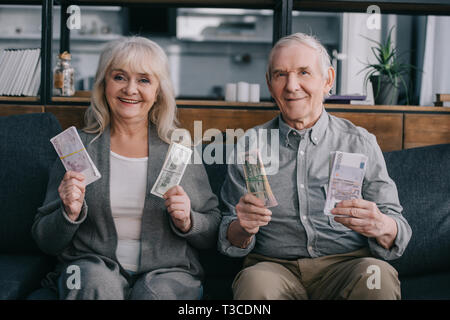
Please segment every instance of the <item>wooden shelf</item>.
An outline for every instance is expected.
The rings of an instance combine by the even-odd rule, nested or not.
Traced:
[[[407,112],[429,112],[450,113],[450,107],[421,106],[413,106],[391,105],[359,105],[337,104],[325,104],[326,109],[334,109],[357,110],[374,111]]]
[[[52,98],[52,102],[66,102],[85,103],[90,103],[90,97],[77,96],[67,97],[61,97],[53,96]]]
[[[391,105],[363,105],[341,104],[325,104],[325,109],[342,110],[358,110],[371,111],[410,112],[414,112],[418,111],[423,112],[429,112],[450,113],[450,107],[421,106],[413,106]],[[229,102],[217,100],[177,100],[177,106],[208,107],[206,106],[215,107],[224,107],[228,108],[239,107],[239,108],[246,107],[250,109],[254,107],[265,107],[271,109],[278,109],[275,103],[271,102],[250,103],[242,102]]]
[[[348,110],[381,111],[400,112],[413,112],[417,111],[424,112],[429,112],[450,113],[450,107],[422,106],[385,105],[362,105],[340,104],[325,104],[325,109]],[[271,102],[261,102],[257,103],[243,102],[229,102],[221,100],[176,99],[177,106],[186,107],[199,107],[240,108],[259,108],[278,109],[275,103]],[[52,96],[52,102],[64,102],[88,104],[90,100],[91,91],[77,91],[74,96],[68,97],[64,97]],[[38,97],[0,97],[0,101],[39,101]]]
[[[0,116],[7,116],[23,114],[36,113],[40,113],[45,112],[45,107],[41,105],[0,105]]]
[[[24,97],[8,96],[0,96],[0,102],[4,101],[7,102],[36,102],[40,100],[40,98],[36,96],[29,97],[29,96]]]
[[[250,108],[255,107],[259,107],[276,108],[276,104],[271,102],[261,102],[257,103],[243,102],[229,102],[221,100],[190,100],[183,99],[179,100],[176,100],[177,106],[186,106],[201,107],[205,106],[205,107],[209,106],[226,107],[248,107]]]
[[[363,105],[341,104],[325,104],[325,108],[328,110],[344,110],[351,111],[355,110],[366,111],[370,111],[407,112],[425,112],[450,113],[450,107],[422,106],[385,105]],[[198,107],[229,108],[231,109],[236,108],[241,109],[246,108],[250,109],[257,108],[259,109],[264,108],[271,110],[279,110],[275,103],[271,102],[261,102],[257,103],[243,102],[229,102],[221,100],[200,100],[178,99],[176,101],[177,106],[182,107]],[[89,91],[77,91],[74,96],[66,97],[53,96],[51,101],[56,103],[60,102],[79,103],[85,105],[89,104],[91,92]],[[3,102],[35,102],[39,101],[39,97],[20,97],[0,96],[0,104]]]

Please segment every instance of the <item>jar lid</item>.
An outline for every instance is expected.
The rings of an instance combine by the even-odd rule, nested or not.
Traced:
[[[67,60],[70,60],[71,58],[71,54],[69,52],[65,51],[59,55],[59,58]]]

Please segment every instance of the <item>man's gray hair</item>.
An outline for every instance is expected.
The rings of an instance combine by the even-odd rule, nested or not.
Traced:
[[[277,49],[288,46],[292,44],[301,44],[305,45],[314,49],[318,52],[319,56],[319,61],[323,78],[328,79],[328,70],[331,65],[330,57],[326,49],[320,42],[320,41],[313,36],[302,33],[295,33],[279,39],[271,50],[269,56],[266,76],[270,83],[272,75],[272,62],[273,56]]]

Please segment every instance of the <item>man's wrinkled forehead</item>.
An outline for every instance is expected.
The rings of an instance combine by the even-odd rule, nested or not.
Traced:
[[[291,71],[298,70],[302,70],[311,69],[315,67],[313,66],[319,67],[319,52],[315,49],[311,47],[304,44],[298,43],[292,43],[285,45],[281,45],[275,48],[272,54],[271,65],[271,70],[273,74],[276,71],[284,71],[294,69]]]

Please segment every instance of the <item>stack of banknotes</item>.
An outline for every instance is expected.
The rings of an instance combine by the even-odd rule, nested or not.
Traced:
[[[258,150],[255,150],[244,153],[244,162],[243,166],[245,179],[248,192],[254,195],[258,198],[264,201],[266,208],[277,206],[278,204],[273,194],[269,184],[263,163],[260,154]]]
[[[71,126],[69,128],[52,138],[50,140],[63,164],[66,171],[73,171],[81,173],[85,176],[86,186],[102,177],[86,150],[81,140],[75,127]]]
[[[368,158],[364,154],[350,153],[338,151],[330,153],[330,166],[331,170],[324,211],[325,215],[332,215],[331,211],[340,201],[361,198],[361,190]]]

